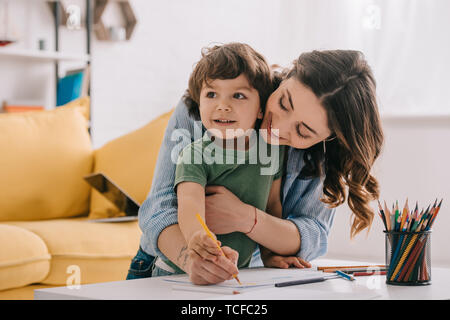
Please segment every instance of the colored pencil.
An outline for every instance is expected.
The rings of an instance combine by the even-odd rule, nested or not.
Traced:
[[[377,272],[357,272],[353,273],[353,276],[357,277],[360,276],[364,276],[381,275],[386,275],[386,271],[381,271]]]
[[[406,221],[408,213],[408,200],[407,198],[402,212],[401,215],[400,230],[403,231],[404,231],[404,228]]]
[[[362,265],[360,266],[318,266],[317,269],[319,271],[330,272],[334,272],[337,270],[346,270],[346,271],[354,269],[361,269],[380,268],[384,268],[387,266],[383,265]]]
[[[379,212],[380,218],[381,218],[385,227],[385,230],[388,230],[387,220],[385,214],[384,210],[383,210],[379,201],[378,200]]]
[[[391,230],[393,224],[392,223],[393,218],[392,214],[387,207],[386,202],[385,200],[384,203],[385,212],[387,212],[388,229],[387,231]]]
[[[398,201],[396,202],[395,213],[395,229],[393,230],[398,231],[399,231],[400,226],[401,216],[399,214],[398,205]]]
[[[339,270],[338,271],[337,269],[336,274],[345,279],[350,281],[354,281],[355,279],[353,275],[350,275]]]
[[[430,258],[425,253],[429,235],[417,233],[431,230],[442,205],[443,199],[438,203],[437,197],[433,204],[429,204],[425,210],[422,208],[419,212],[419,206],[417,200],[414,209],[409,210],[408,197],[402,209],[399,208],[397,199],[392,206],[392,211],[390,212],[385,200],[384,203],[384,210],[379,199],[378,201],[379,215],[387,232],[391,231],[402,232],[394,234],[390,233],[388,235],[392,252],[389,268],[386,273],[387,279],[391,281],[404,282],[429,281],[429,266],[425,260]],[[352,275],[368,275],[373,274],[369,270],[365,271],[354,270]]]
[[[417,244],[415,249],[416,249],[415,253],[411,255],[411,261],[408,268],[405,268],[405,274],[403,278],[403,281],[408,281],[413,270],[414,270],[414,266],[415,266],[418,259],[425,243],[424,242],[425,236],[422,236],[419,240]],[[402,278],[399,278],[399,280],[402,280]]]
[[[433,226],[434,220],[435,220],[437,215],[440,210],[443,199],[442,198],[435,212],[433,217],[432,218],[430,226],[431,229],[432,224]]]
[[[343,272],[352,274],[356,272],[372,272],[386,271],[386,267],[384,266],[380,266],[382,267],[373,267],[367,268],[369,267],[359,268],[353,268],[333,269],[326,269],[322,271],[325,273],[334,273],[338,270]]]

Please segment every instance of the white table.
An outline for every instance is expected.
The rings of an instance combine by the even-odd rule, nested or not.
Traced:
[[[61,287],[35,290],[34,296],[36,300],[75,300],[79,299],[114,300],[201,300],[205,299],[222,300],[328,300],[341,299],[345,300],[388,299],[401,300],[408,299],[432,300],[441,299],[450,299],[450,269],[440,268],[432,268],[432,284],[424,286],[400,286],[386,285],[384,276],[369,276],[357,277],[357,281],[348,281],[340,278],[327,280],[323,282],[280,288],[271,287],[255,290],[234,295],[224,295],[211,293],[195,292],[172,290],[172,285],[161,277],[83,285],[76,288]],[[379,262],[367,262],[328,260],[314,260],[313,265],[329,266],[348,265],[384,264]],[[244,279],[247,272],[252,272],[252,269],[240,270],[239,278]]]

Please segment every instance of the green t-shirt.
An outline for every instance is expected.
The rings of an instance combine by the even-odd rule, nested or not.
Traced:
[[[260,136],[255,133],[251,136],[248,150],[236,150],[232,148],[223,148],[212,141],[207,131],[204,136],[184,148],[179,156],[176,168],[174,188],[181,182],[195,182],[203,186],[210,185],[220,185],[227,188],[243,202],[265,211],[272,182],[280,178],[283,172],[283,167],[285,150],[284,146],[269,145]],[[239,252],[238,268],[247,267],[256,248],[256,243],[240,231],[227,234],[216,236],[223,246],[228,246]]]

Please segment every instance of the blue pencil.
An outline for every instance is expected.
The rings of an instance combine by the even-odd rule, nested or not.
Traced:
[[[336,270],[336,274],[343,278],[347,280],[354,281],[355,279],[356,278],[352,275],[350,275],[339,270]]]

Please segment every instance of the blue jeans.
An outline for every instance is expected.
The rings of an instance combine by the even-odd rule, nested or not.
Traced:
[[[156,258],[150,255],[143,251],[140,246],[139,249],[135,257],[132,259],[126,280],[130,280],[144,278],[162,276],[170,275],[173,274],[169,272],[160,268],[155,265]]]

